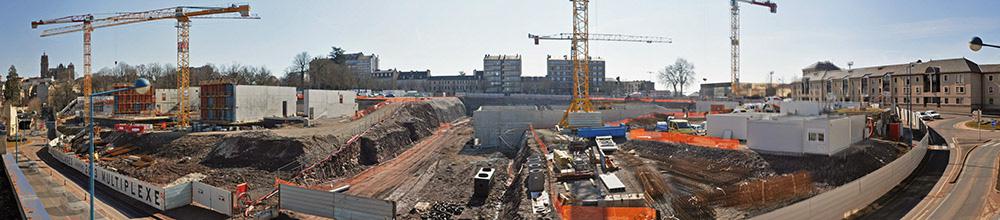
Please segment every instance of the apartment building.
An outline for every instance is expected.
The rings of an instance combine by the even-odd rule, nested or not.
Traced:
[[[348,68],[351,72],[358,76],[368,76],[375,72],[379,70],[379,57],[374,54],[365,55],[365,54],[360,52],[358,53],[344,54],[344,63]]]
[[[554,58],[551,56],[547,56],[547,72],[546,76],[552,84],[554,94],[559,94],[568,95],[572,94],[573,86],[573,67],[572,60],[566,56]],[[605,81],[605,61],[599,57],[597,58],[591,58],[589,65],[590,92],[593,94],[599,94],[606,91],[602,91]]]
[[[966,113],[976,109],[982,109],[987,112],[1000,112],[1000,64],[980,65],[963,57],[950,59],[923,61],[912,63],[896,64],[850,69],[842,69],[828,62],[819,62],[803,69],[802,80],[794,83],[792,96],[798,100],[823,101],[841,101],[875,103],[886,105],[896,104],[903,105],[912,103],[915,109],[938,109],[951,112]]]
[[[512,93],[521,93],[521,68],[522,70],[521,57],[518,55],[492,55],[486,54],[483,59],[484,73],[483,79],[485,84],[484,90],[488,93],[503,93],[507,94]]]

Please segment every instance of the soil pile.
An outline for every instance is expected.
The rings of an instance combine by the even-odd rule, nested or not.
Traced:
[[[390,159],[406,149],[414,142],[431,134],[440,124],[464,115],[462,103],[456,99],[444,99],[425,102],[405,103],[396,114],[377,126],[354,144],[342,147],[344,140],[338,138],[338,131],[350,130],[337,126],[357,126],[355,122],[331,125],[335,127],[293,128],[291,129],[313,129],[306,135],[284,135],[271,130],[226,132],[185,133],[177,132],[149,133],[138,136],[130,134],[103,133],[104,140],[118,147],[133,146],[137,148],[104,163],[116,169],[121,173],[142,180],[159,184],[166,184],[191,173],[201,173],[207,176],[202,182],[231,189],[238,183],[249,182],[256,195],[270,189],[275,177],[289,179],[299,170],[332,155],[331,159],[320,165],[311,178],[336,178],[359,172],[369,165]],[[130,156],[146,157],[154,159],[149,166],[135,166]]]

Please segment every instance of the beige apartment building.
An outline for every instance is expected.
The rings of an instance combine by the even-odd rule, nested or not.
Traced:
[[[976,109],[982,109],[986,112],[1000,113],[1000,64],[980,65],[963,57],[954,59],[934,60],[918,62],[849,69],[842,69],[829,62],[819,62],[803,69],[802,79],[794,83],[792,95],[796,100],[821,101],[841,101],[871,103],[886,105],[896,104],[905,105],[912,103],[915,109],[937,109],[941,111],[960,113],[968,113]]]

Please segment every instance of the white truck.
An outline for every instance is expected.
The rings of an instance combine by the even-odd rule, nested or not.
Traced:
[[[597,144],[598,148],[602,151],[606,153],[610,153],[616,151],[618,148],[616,143],[612,140],[612,136],[598,136],[594,138]]]

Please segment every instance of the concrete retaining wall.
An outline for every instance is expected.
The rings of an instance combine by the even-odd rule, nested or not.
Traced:
[[[296,106],[296,90],[292,87],[262,86],[249,85],[237,85],[234,92],[235,100],[235,118],[234,122],[238,123],[259,121],[266,117],[280,117],[284,116],[283,112],[286,111],[289,116],[295,115]]]
[[[559,123],[563,116],[566,106],[541,106],[516,106],[484,106],[473,113],[473,126],[475,130],[475,136],[480,140],[480,144],[487,147],[511,145],[516,144],[530,124],[537,128],[553,128]],[[627,118],[631,118],[655,112],[674,112],[679,111],[668,109],[654,105],[640,105],[636,106],[629,106],[618,109],[601,110],[601,117],[604,122],[617,121]]]
[[[334,118],[353,115],[358,110],[358,106],[356,102],[356,93],[348,90],[305,90],[303,93],[303,110],[309,117],[314,119],[327,118]]]
[[[843,219],[866,207],[893,188],[910,175],[919,164],[927,151],[928,139],[925,135],[918,145],[902,156],[879,169],[858,179],[826,192],[774,211],[757,216],[752,219],[835,219]]]

